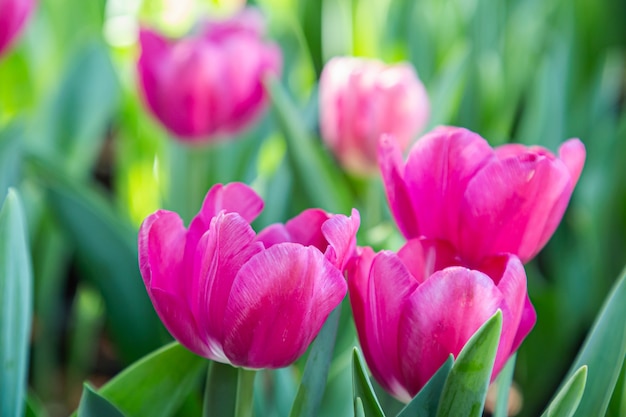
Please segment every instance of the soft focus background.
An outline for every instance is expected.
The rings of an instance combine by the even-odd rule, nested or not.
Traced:
[[[430,96],[432,111],[429,127],[450,123],[476,131],[495,145],[510,142],[542,145],[554,151],[568,137],[580,137],[587,147],[587,163],[562,224],[545,249],[527,267],[530,296],[538,312],[538,324],[519,350],[515,379],[523,404],[521,416],[535,416],[543,409],[566,372],[604,298],[626,261],[626,2],[622,0],[263,0],[251,1],[267,15],[269,36],[280,44],[285,59],[281,84],[274,86],[275,105],[240,137],[208,147],[187,148],[172,139],[144,108],[138,92],[135,66],[138,55],[137,33],[140,23],[155,27],[173,36],[187,33],[200,15],[226,15],[242,5],[222,0],[40,0],[21,37],[0,61],[0,196],[12,185],[19,189],[26,209],[35,283],[30,379],[32,403],[49,417],[68,415],[77,405],[85,378],[98,386],[138,358],[170,340],[149,303],[137,266],[136,234],[143,217],[160,207],[175,209],[186,219],[196,212],[209,184],[237,180],[253,185],[268,203],[255,228],[285,220],[308,206],[346,213],[353,205],[361,211],[360,245],[397,249],[401,240],[389,215],[379,178],[358,179],[342,172],[318,136],[317,81],[325,62],[337,55],[375,56],[388,62],[409,61],[417,71]],[[355,333],[347,318],[342,326],[323,407],[324,416],[352,415],[350,358]],[[270,405],[256,404],[268,415],[285,415],[301,368],[263,374],[256,382],[283,396]],[[626,400],[624,369],[608,413],[618,417]],[[199,415],[200,390],[185,401],[178,415]]]

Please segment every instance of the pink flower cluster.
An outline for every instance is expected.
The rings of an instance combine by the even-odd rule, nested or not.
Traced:
[[[376,254],[369,248],[362,248],[348,275],[349,289],[356,326],[365,357],[373,374],[383,387],[402,401],[409,401],[451,354],[456,356],[474,332],[499,309],[503,315],[503,328],[493,372],[494,378],[534,325],[537,316],[527,295],[526,278],[523,263],[529,261],[546,243],[560,222],[584,163],[586,149],[578,139],[571,139],[561,146],[558,158],[544,148],[507,145],[494,149],[478,135],[462,128],[440,127],[418,140],[404,164],[398,145],[391,137],[382,138],[379,149],[379,159],[390,207],[400,229],[409,241],[397,252],[385,251]]]

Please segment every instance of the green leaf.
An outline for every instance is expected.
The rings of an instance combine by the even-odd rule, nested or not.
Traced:
[[[0,212],[0,416],[23,416],[27,395],[26,388],[28,375],[29,343],[32,309],[32,274],[24,213],[21,201],[16,191],[10,188]]]
[[[130,361],[136,360],[162,345],[162,327],[147,295],[138,267],[138,256],[136,240],[136,230],[128,223],[124,222],[119,214],[103,196],[92,189],[63,178],[61,173],[44,164],[40,176],[47,179],[47,201],[57,220],[75,245],[80,269],[102,294],[106,307],[108,321],[114,340],[120,349],[120,353],[125,360]]]
[[[23,133],[21,127],[15,123],[0,130],[0,204],[1,204],[9,187],[18,185],[20,168],[22,155],[22,148],[21,144]]]
[[[581,366],[588,365],[588,371],[586,392],[574,416],[603,416],[606,411],[621,370],[626,354],[626,292],[626,271],[624,271],[606,300],[580,352],[570,370],[569,375],[573,375]]]
[[[493,417],[507,417],[508,415],[509,396],[515,367],[517,354],[511,356],[504,367],[500,372],[496,380],[497,391],[495,408],[493,412]]]
[[[191,392],[196,388],[202,375],[206,370],[207,361],[191,352],[175,341],[149,355],[127,368],[98,390],[98,394],[109,401],[121,410],[127,417],[161,417],[172,416]]]
[[[587,375],[587,366],[582,366],[577,372],[572,375],[559,391],[546,410],[542,415],[542,417],[569,417],[573,416],[579,404],[584,392]]]
[[[93,390],[88,384],[84,384],[83,391],[78,410],[78,417],[124,417],[124,414],[106,399]]]
[[[355,417],[365,417],[365,413],[362,401],[360,397],[356,397],[354,401],[355,413]]]
[[[288,143],[288,153],[294,168],[304,189],[313,205],[335,213],[349,213],[352,206],[350,198],[351,193],[343,175],[336,167],[324,160],[321,149],[315,145],[304,129],[299,116],[294,110],[295,106],[290,101],[279,81],[271,77],[266,79],[266,86],[269,92],[272,105],[277,116],[280,127]]]
[[[453,416],[481,416],[494,363],[502,327],[502,314],[499,309],[470,339],[459,354],[444,385],[437,413],[438,417]]]
[[[319,408],[324,392],[334,348],[341,314],[341,306],[338,306],[330,315],[312,345],[305,367],[304,373],[290,413],[290,417],[317,416]]]
[[[63,162],[63,168],[72,174],[83,175],[88,174],[96,161],[106,137],[107,129],[117,107],[119,96],[119,87],[115,71],[111,62],[106,45],[100,41],[93,41],[81,46],[71,58],[65,73],[54,96],[43,109],[41,125],[40,143],[35,144],[35,151],[42,150],[50,157]]]
[[[370,417],[384,417],[385,415],[379,402],[375,394],[367,373],[364,362],[358,349],[355,347],[353,351],[353,398],[355,409],[355,416],[357,413],[357,397],[361,401],[365,416]]]
[[[397,417],[423,416],[422,417],[432,416],[436,413],[445,383],[454,363],[454,359],[451,354],[449,357],[412,400],[408,403],[406,407],[401,410]]]

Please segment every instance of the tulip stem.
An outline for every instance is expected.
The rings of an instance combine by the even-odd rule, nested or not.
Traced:
[[[240,368],[238,370],[237,397],[235,412],[235,417],[252,417],[253,413],[253,403],[254,381],[257,371]]]

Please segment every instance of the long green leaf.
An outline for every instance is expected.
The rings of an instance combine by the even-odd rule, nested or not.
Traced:
[[[397,417],[426,417],[435,415],[445,383],[454,363],[454,359],[452,355],[444,362],[437,372],[432,376],[426,384],[398,415]]]
[[[78,410],[78,417],[124,417],[124,414],[106,399],[98,394],[94,389],[87,384],[84,384],[83,391]]]
[[[24,416],[24,407],[27,397],[26,387],[28,373],[29,343],[32,309],[32,274],[25,219],[22,204],[16,190],[10,189],[0,212],[0,416]]]
[[[459,354],[452,368],[444,386],[437,413],[437,417],[454,416],[481,416],[494,363],[502,327],[502,313],[498,310],[470,339]]]
[[[290,413],[290,417],[317,416],[320,404],[326,387],[326,383],[334,348],[341,311],[341,306],[338,306],[329,316],[325,324],[313,343],[306,363],[304,373]]]
[[[579,404],[584,392],[587,375],[587,366],[582,366],[577,372],[572,375],[551,402],[546,410],[542,415],[542,417],[569,417],[573,416]]]
[[[588,365],[588,371],[586,392],[574,416],[584,417],[589,416],[601,416],[605,414],[624,361],[626,353],[626,271],[624,271],[606,300],[577,358],[570,369],[569,375],[573,375],[581,366]]]
[[[360,353],[356,347],[353,349],[353,398],[355,410],[355,415],[357,415],[358,410],[357,403],[357,399],[360,399],[365,417],[384,417],[385,415],[379,402],[369,379],[365,365]]]
[[[128,417],[163,417],[172,416],[188,396],[198,385],[202,375],[206,370],[207,361],[191,352],[175,341],[138,361],[126,369],[98,390],[98,394],[112,403]]]
[[[109,326],[123,358],[129,362],[138,359],[162,345],[164,333],[148,297],[139,272],[135,229],[125,222],[102,195],[87,187],[73,182],[52,171],[51,167],[45,167],[41,172],[47,179],[48,203],[58,221],[67,232],[77,251],[79,266],[85,275],[100,291],[105,301]]]
[[[283,88],[279,82],[273,78],[267,78],[266,83],[272,104],[278,119],[279,125],[288,143],[288,153],[298,176],[313,205],[337,213],[348,213],[351,207],[350,191],[341,173],[335,168],[324,160],[319,149],[314,144],[303,127],[303,124]]]

